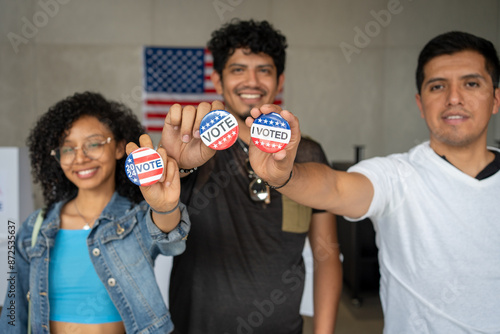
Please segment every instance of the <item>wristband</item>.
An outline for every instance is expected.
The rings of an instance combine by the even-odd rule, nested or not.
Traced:
[[[172,213],[178,209],[180,204],[180,200],[179,200],[176,206],[171,210],[165,212],[157,211],[150,206],[150,209],[154,212],[158,214],[165,215]]]
[[[264,182],[266,185],[272,189],[279,189],[287,185],[291,179],[292,178],[293,170],[292,168],[292,172],[291,170],[289,177],[286,181],[285,183],[280,186],[273,186],[269,184],[265,181]]]

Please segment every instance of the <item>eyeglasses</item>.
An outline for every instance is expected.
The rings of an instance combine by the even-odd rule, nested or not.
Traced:
[[[264,182],[253,170],[250,163],[249,159],[246,158],[245,165],[249,178],[253,179],[249,185],[249,190],[250,198],[254,201],[258,202],[263,201],[267,204],[270,204],[270,191],[268,186]]]
[[[105,145],[111,142],[112,138],[108,137],[107,139],[103,140],[100,138],[93,138],[88,140],[78,147],[65,146],[55,149],[51,150],[50,155],[54,157],[60,164],[65,165],[71,165],[75,159],[77,150],[81,148],[85,156],[92,160],[95,160],[100,158],[104,151],[104,145]]]

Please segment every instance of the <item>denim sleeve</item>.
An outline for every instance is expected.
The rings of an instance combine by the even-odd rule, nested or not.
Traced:
[[[149,207],[146,214],[146,225],[153,242],[161,254],[168,256],[174,256],[182,253],[185,249],[187,236],[189,232],[191,224],[187,210],[187,208],[183,203],[179,203],[179,207],[181,211],[181,218],[179,223],[173,230],[168,233],[161,231],[152,220],[152,212]]]
[[[0,318],[0,333],[26,333],[28,320],[28,307],[27,294],[29,290],[30,264],[28,256],[26,251],[26,247],[31,247],[31,236],[34,223],[38,214],[38,210],[30,216],[21,226],[18,231],[14,243],[9,238],[8,251],[15,250],[14,256],[15,260],[13,267],[8,266],[9,271],[8,276],[7,290]],[[11,244],[14,248],[10,248]]]

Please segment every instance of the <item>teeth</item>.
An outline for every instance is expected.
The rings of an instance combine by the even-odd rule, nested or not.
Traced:
[[[255,99],[260,97],[260,94],[242,94],[240,95],[242,98],[249,99]]]
[[[448,119],[461,119],[465,117],[461,116],[457,116],[459,115],[455,116],[451,116],[445,117]]]
[[[95,168],[87,170],[77,172],[79,175],[84,176],[92,173],[97,169]]]

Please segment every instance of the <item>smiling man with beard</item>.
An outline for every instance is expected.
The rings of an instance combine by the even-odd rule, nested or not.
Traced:
[[[171,276],[170,299],[173,320],[177,333],[263,333],[284,334],[301,333],[303,325],[299,310],[304,285],[305,271],[302,253],[306,237],[309,237],[314,256],[315,270],[314,287],[315,329],[327,333],[333,333],[342,282],[335,218],[332,214],[300,205],[265,185],[251,169],[248,159],[248,144],[250,140],[250,128],[244,124],[252,108],[272,103],[283,86],[284,77],[286,38],[266,21],[233,21],[214,32],[208,46],[214,58],[214,71],[211,78],[218,93],[222,95],[226,106],[219,102],[201,104],[197,107],[175,105],[171,107],[165,122],[161,143],[178,162],[182,170],[199,167],[182,179],[182,197],[186,200],[192,223],[185,256],[175,259]],[[239,125],[239,138],[233,146],[217,153],[200,142],[198,129],[201,119],[211,109],[225,109],[235,116]],[[297,162],[313,161],[327,165],[328,161],[320,145],[312,140],[303,138],[297,156]]]

